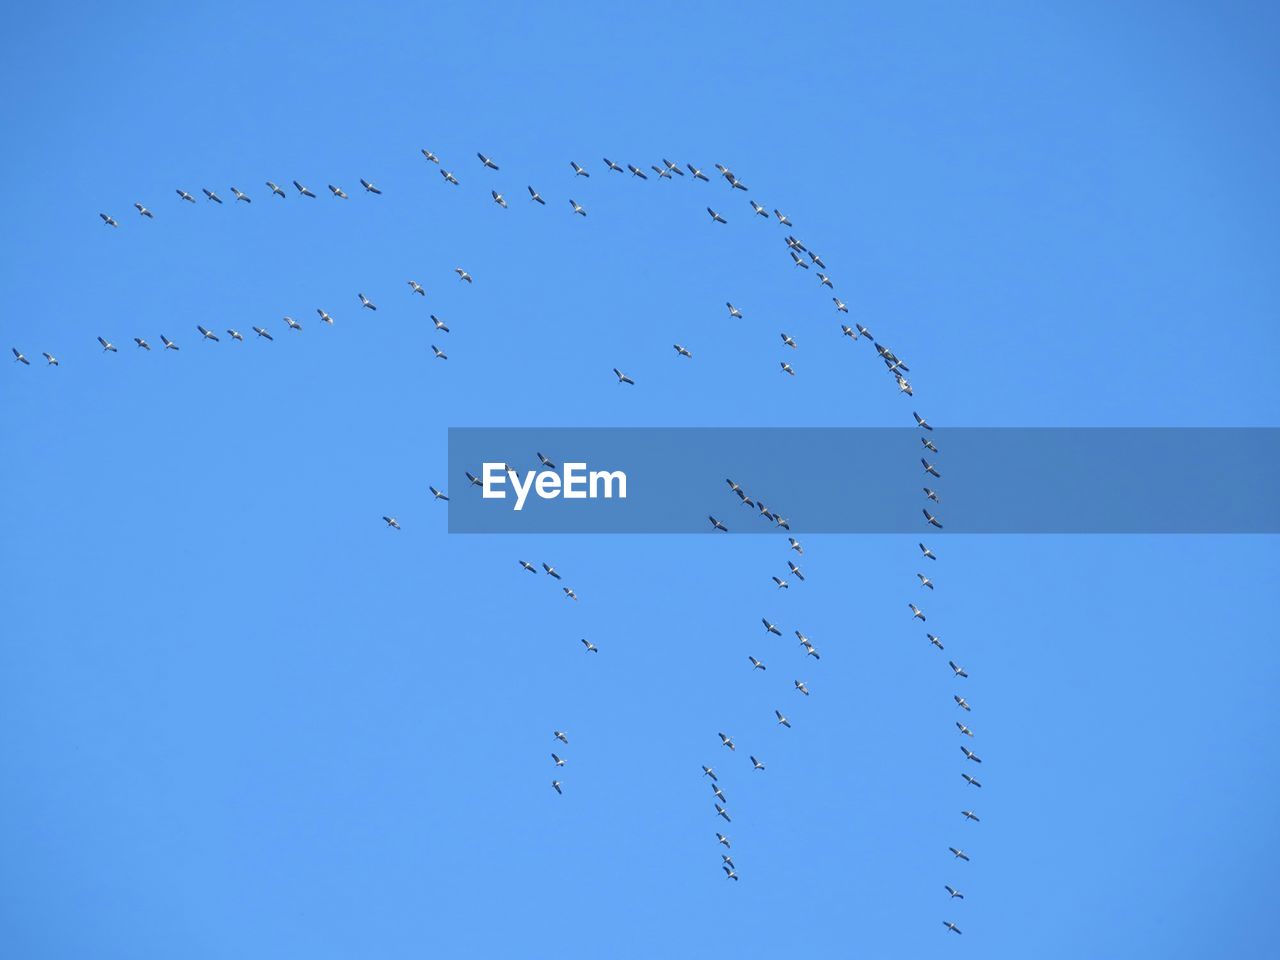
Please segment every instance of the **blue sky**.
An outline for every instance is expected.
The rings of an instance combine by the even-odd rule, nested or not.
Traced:
[[[54,4],[13,13],[3,39],[6,234],[0,343],[35,359],[0,371],[1,750],[5,759],[0,954],[28,957],[670,956],[814,954],[1151,957],[1258,956],[1270,950],[1280,751],[1272,735],[1280,655],[1269,637],[1278,548],[1266,537],[938,537],[937,590],[921,600],[915,537],[806,537],[806,583],[780,595],[769,579],[790,556],[782,537],[452,537],[427,484],[463,492],[445,473],[448,426],[909,425],[912,407],[949,426],[1277,425],[1277,12],[1260,4],[1011,6],[871,5],[350,7],[230,4],[109,10]],[[843,339],[829,293],[786,260],[782,226],[752,216],[747,197],[786,211],[858,319],[911,364],[915,399],[898,397],[866,344]],[[950,671],[905,609],[916,600],[965,667],[983,790],[964,786]],[[752,189],[609,175],[602,158],[729,164]],[[715,764],[728,800],[739,884],[720,873],[714,807],[700,764]],[[575,605],[515,564],[552,561],[583,598]],[[815,638],[821,664],[759,627],[761,615]],[[551,791],[553,728],[569,732],[563,797]],[[199,343],[195,324],[244,330],[251,342]],[[322,195],[276,200],[262,184],[297,179]],[[198,192],[235,185],[254,203],[211,205]],[[130,341],[164,333],[183,349],[143,354]],[[462,184],[447,186],[420,148],[436,151]]]

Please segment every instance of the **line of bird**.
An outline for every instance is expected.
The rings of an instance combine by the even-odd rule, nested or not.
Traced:
[[[861,323],[841,324],[841,334],[855,341],[861,338],[870,341],[901,393],[913,397],[913,388],[904,375],[910,368]],[[790,233],[784,238],[791,262],[797,269],[814,270],[820,286],[835,291],[823,258]],[[680,165],[663,158],[662,163],[649,166],[659,179],[686,178],[709,183],[710,177],[693,164]],[[725,482],[745,507],[758,509],[757,516],[789,531],[787,519],[744,491],[733,479]],[[725,797],[713,768],[704,764],[703,773],[712,783],[716,815],[730,823]],[[753,214],[791,228],[792,220],[779,210],[748,199]],[[622,165],[603,157],[606,171],[648,181],[648,173],[633,164]],[[806,576],[793,560],[787,559],[789,577],[771,576],[777,589],[790,589],[791,581],[803,582]],[[422,149],[423,158],[437,165],[442,179],[451,186],[460,186],[460,179],[430,150]],[[731,190],[750,190],[731,169],[717,162],[715,168]],[[800,630],[793,631],[807,655],[820,660],[818,650]],[[933,480],[941,477],[935,461],[927,456],[920,459],[925,475]],[[720,854],[727,879],[740,879],[730,854]],[[365,195],[381,196],[383,191],[370,180],[359,178]],[[292,182],[298,196],[315,199],[318,195],[297,179]],[[505,193],[491,188],[491,200],[503,209],[510,209]],[[492,158],[478,151],[476,157],[485,170],[501,170]],[[926,506],[922,512],[927,525],[941,530],[942,523]],[[592,172],[574,160],[569,163],[575,177],[589,178]],[[612,369],[618,383],[635,386],[636,380],[616,367]],[[546,199],[531,185],[527,186],[529,201],[545,207]],[[709,205],[705,210],[713,223],[726,224],[728,218]],[[926,432],[920,439],[928,455],[938,455],[938,449]],[[931,504],[940,503],[940,496],[927,482],[921,489]],[[289,193],[269,179],[266,184],[275,198],[286,199]],[[349,200],[349,193],[333,183],[327,186],[334,199]],[[671,345],[679,358],[692,359],[694,353],[681,343]],[[237,187],[230,187],[236,203],[250,204],[253,200]],[[736,752],[735,739],[721,731],[717,733],[723,747]],[[784,331],[779,334],[784,347],[798,350],[797,340]],[[203,340],[217,342],[220,337],[199,324],[196,328]],[[765,617],[761,619],[767,634],[781,636],[783,631]],[[968,673],[953,660],[947,661],[956,679],[968,678]],[[220,205],[224,202],[212,189],[201,189],[208,203]],[[588,216],[584,205],[569,197],[572,215]],[[155,214],[140,202],[133,204],[141,217],[154,221]],[[791,721],[779,710],[774,710],[776,725],[791,729]],[[917,572],[920,588],[935,589],[933,578]],[[731,319],[743,319],[744,313],[731,302],[725,302]],[[711,514],[707,516],[715,531],[728,532],[728,526]],[[983,762],[964,743],[960,747],[967,762]],[[837,312],[848,314],[849,306],[836,295],[831,296]],[[768,669],[755,655],[747,655],[753,672]],[[923,559],[936,561],[937,555],[923,543],[918,544]],[[926,620],[925,614],[913,601],[908,603],[913,619]],[[811,695],[806,681],[794,680],[794,689],[805,696]],[[916,425],[929,433],[934,428],[913,410]],[[964,899],[964,894],[949,884],[943,886],[951,899]],[[967,713],[972,709],[964,696],[954,695],[955,704]],[[425,297],[426,291],[417,281],[409,280],[410,292]],[[116,352],[117,347],[105,338],[97,337],[104,352]],[[180,202],[197,203],[193,194],[178,188]],[[165,350],[179,350],[178,344],[162,334],[161,341]],[[789,548],[802,556],[803,548],[797,539],[788,536]],[[362,309],[378,309],[362,292],[358,296]],[[954,859],[969,861],[964,849],[949,847]],[[301,332],[301,324],[287,315],[283,320],[291,330]],[[537,576],[539,569],[525,560],[518,561],[522,569]],[[938,635],[925,633],[930,643],[941,651],[944,647]],[[448,334],[448,325],[432,314],[435,329]],[[254,326],[253,331],[260,339],[274,339],[266,329]],[[114,216],[98,214],[108,227],[120,227]],[[393,516],[382,517],[389,528],[400,530],[399,521]],[[784,359],[779,370],[792,377],[797,371]],[[962,736],[973,737],[973,732],[961,721],[955,723]],[[543,572],[559,581],[561,575],[544,561]],[[324,309],[316,309],[322,322],[332,325],[334,320]],[[460,267],[454,269],[461,280],[471,284],[472,276]],[[599,652],[595,644],[585,638],[581,640],[588,654]],[[981,819],[971,810],[961,811],[966,823]],[[717,831],[717,841],[727,849],[732,845],[728,837]],[[552,732],[557,742],[568,745],[567,735],[559,730]],[[753,771],[765,771],[765,764],[751,755]],[[566,762],[556,752],[550,754],[558,771]],[[429,486],[434,499],[448,501],[448,495]],[[30,361],[15,347],[15,361],[29,366]],[[965,771],[961,777],[973,787],[982,784]],[[43,354],[49,366],[58,366],[59,360],[50,353]],[[561,587],[567,599],[578,599],[571,587]],[[961,929],[948,919],[944,927],[959,935]],[[134,338],[139,349],[152,349],[143,338]],[[437,359],[448,359],[443,350],[431,345]],[[237,342],[245,339],[235,329],[226,331]],[[553,779],[552,787],[562,795],[562,781]],[[468,483],[480,485],[479,479],[467,472]]]

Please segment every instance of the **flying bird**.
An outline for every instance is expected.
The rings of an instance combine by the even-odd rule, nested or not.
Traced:
[[[780,363],[781,370],[787,374],[795,377],[795,372],[792,366],[788,363],[784,361]]]
[[[775,208],[774,213],[781,225],[789,226],[793,225],[792,221],[785,215]]]
[[[260,338],[264,338],[270,341],[274,339],[272,335],[264,329],[254,325],[253,330]]]
[[[289,316],[285,316],[283,319],[289,327],[290,329],[301,332],[303,328],[301,324],[293,318]]]
[[[455,267],[455,273],[459,276],[461,280],[469,283],[473,283],[473,278],[469,273],[460,267]]]
[[[981,819],[971,811],[967,810],[962,810],[962,815],[966,820],[976,822],[981,822]]]
[[[491,190],[491,195],[494,202],[502,208],[507,209],[508,205],[503,195],[499,193],[495,190]]]
[[[790,729],[792,723],[779,711],[775,709],[775,714],[777,718],[777,723]]]
[[[724,808],[718,803],[714,803],[717,814],[727,822],[731,822],[731,819]]]
[[[197,325],[197,329],[201,335],[203,339],[209,340],[215,342],[219,342],[219,338],[209,330],[200,325]]]
[[[562,587],[562,590],[566,598],[576,601],[579,599],[573,589],[569,587]]]
[[[642,179],[647,180],[647,175],[641,170],[633,164],[626,164],[632,175]]]
[[[703,765],[702,768],[705,776],[709,776],[712,781],[717,781],[718,779],[713,769],[707,766]]]
[[[678,164],[673,163],[663,157],[662,161],[665,167],[674,174],[684,177],[684,173],[680,168]]]
[[[218,197],[216,193],[206,188],[202,188],[202,191],[208,200],[215,202],[221,205],[224,202]]]
[[[798,680],[794,681],[795,688],[805,696],[809,696],[810,692],[805,682]]]
[[[837,297],[832,297],[833,301],[838,311],[846,313],[848,312],[848,307],[844,302]]]
[[[946,928],[951,931],[957,934],[962,934],[962,932],[953,922],[949,921],[943,921]]]
[[[935,466],[923,458],[921,458],[921,462],[926,473],[936,478],[941,478],[940,474],[937,470]]]
[[[933,552],[922,543],[918,543],[918,546],[925,558],[936,560],[937,558]]]
[[[357,293],[362,307],[373,311],[377,310],[377,306],[362,293]]]
[[[537,574],[536,568],[531,564],[524,560],[518,560],[521,568],[535,575]]]
[[[422,147],[421,152],[424,157],[431,162],[438,164],[440,163],[439,157],[432,152]]]
[[[926,436],[921,436],[920,439],[923,446],[929,451],[935,454],[939,452],[935,444]]]
[[[932,431],[933,427],[922,417],[916,412],[912,410],[912,414],[918,426],[922,427],[923,429]]]
[[[429,490],[435,500],[449,501],[449,497],[444,493],[433,486],[429,486]]]
[[[930,501],[937,503],[940,503],[940,498],[936,491],[928,487],[922,487],[922,490]]]
[[[557,779],[552,781],[552,785],[558,794],[562,795],[561,781]]]
[[[791,572],[798,580],[802,581],[806,580],[800,568],[794,563],[788,560],[787,564]]]
[[[953,695],[953,699],[958,706],[967,712],[971,712],[971,707],[965,698],[958,695]]]
[[[750,204],[756,214],[767,218],[769,214],[767,209],[753,200],[749,200]]]
[[[911,610],[914,618],[923,621],[927,620],[924,614],[914,603],[909,603],[908,605]]]
[[[587,214],[587,210],[575,201],[576,200],[571,199],[569,201],[573,209],[573,213],[581,215],[585,217]]]
[[[682,345],[678,344],[673,344],[673,347],[680,356],[688,358],[692,358],[692,353]]]
[[[333,319],[325,310],[318,308],[316,311],[321,321],[331,326],[335,323]]]
[[[964,895],[960,892],[948,885],[944,885],[944,889],[948,892],[951,898],[955,898],[964,899]]]
[[[922,587],[926,587],[932,590],[934,587],[932,580],[917,572],[917,576],[920,581]]]
[[[269,180],[265,182],[274,195],[276,195],[282,198],[287,198],[287,194],[276,184]]]
[[[118,352],[117,347],[102,337],[98,335],[97,340],[103,348],[104,352]]]
[[[789,251],[790,255],[794,262],[795,266],[805,269],[809,269],[809,264],[793,250],[794,251]]]
[[[484,167],[494,170],[499,170],[498,166],[493,160],[482,153],[477,152],[476,156],[480,159]]]
[[[59,366],[59,362],[56,357],[47,352],[43,352],[42,354],[45,358],[47,362],[47,365],[55,366]]]
[[[297,180],[293,180],[293,184],[299,193],[304,196],[315,198],[315,194]]]
[[[718,842],[723,845],[727,848],[731,848],[731,843],[729,839],[725,836],[717,832],[716,834]]]
[[[330,190],[332,195],[338,198],[345,199],[349,199],[348,195],[339,187],[329,183],[328,187]]]
[[[689,170],[692,177],[696,180],[700,180],[705,182],[709,182],[709,178],[699,169],[692,164],[686,164],[687,169]]]
[[[623,173],[623,168],[606,157],[603,158],[603,160],[609,170],[614,172]]]
[[[237,202],[252,203],[251,198],[246,194],[237,188],[233,186],[231,188],[232,192],[235,196]]]
[[[803,548],[799,541],[789,537],[788,540],[791,549],[796,551],[799,554],[803,555]]]
[[[964,735],[966,735],[972,738],[974,735],[971,729],[961,722],[956,720],[956,725],[959,731]]]
[[[779,589],[789,589],[789,585],[788,582],[776,576],[773,576],[772,579],[775,583]]]
[[[737,874],[731,867],[726,864],[722,864],[722,868],[726,874],[727,878],[738,882],[739,878]]]
[[[150,345],[145,339],[136,337],[135,336],[134,341],[137,347],[150,351],[151,349]]]
[[[949,849],[957,859],[963,860],[967,862],[971,859],[969,857],[964,851],[950,846]]]
[[[542,566],[545,572],[552,577],[558,580],[562,578],[554,568],[543,561]]]
[[[627,384],[634,385],[635,381],[621,372],[616,366],[613,370],[620,384]]]
[[[540,204],[545,205],[545,201],[537,191],[532,186],[528,186],[527,188],[530,195],[530,199]]]
[[[728,223],[720,214],[709,207],[706,207],[707,211],[714,222],[722,223]]]
[[[762,621],[767,633],[781,636],[781,631],[773,624],[763,617]]]
[[[761,762],[756,758],[754,756],[750,756],[749,760],[750,759],[753,765],[753,769],[759,771],[763,771],[765,768],[765,764]]]
[[[550,754],[556,767],[563,767],[566,761],[553,752]]]
[[[458,179],[449,171],[442,169],[440,171],[441,176],[449,183],[453,185],[459,185]]]
[[[927,509],[923,509],[922,512],[928,523],[933,526],[940,529],[943,526],[937,518],[930,513]]]
[[[563,731],[553,731],[553,735],[556,739],[565,744],[568,745],[568,741],[567,736]]]
[[[362,178],[361,178],[359,182],[366,192],[381,196],[382,191],[371,182]]]
[[[820,272],[815,275],[820,282],[820,285],[832,288],[833,284],[830,278],[825,274]],[[822,266],[818,262],[817,258],[810,254],[811,258],[815,264]]]
[[[581,641],[584,645],[587,652],[598,652],[598,647],[586,639],[582,639]]]
[[[794,339],[786,333],[784,332],[779,335],[784,343],[784,344],[796,350],[797,345]]]
[[[154,219],[153,213],[139,202],[135,202],[134,206],[138,211],[140,215],[150,219]]]
[[[571,160],[571,167],[573,168],[576,175],[590,178],[590,174],[585,169],[575,162]]]
[[[388,528],[391,528],[399,531],[401,527],[396,517],[384,516],[382,518],[385,522]]]
[[[15,347],[11,348],[15,361],[27,366],[30,366],[30,361]]]
[[[742,312],[736,308],[734,306],[731,302],[726,302],[726,303],[730,316],[737,319],[741,319],[743,316]]]
[[[713,516],[708,515],[708,518],[714,529],[724,532],[728,532],[728,528],[720,521]]]
[[[978,763],[982,763],[981,759],[973,752],[963,745],[961,745],[961,749],[964,754],[966,759]]]
[[[955,676],[961,678],[966,678],[969,676],[966,671],[953,660],[948,662]]]
[[[962,773],[962,777],[965,781],[974,786],[979,788],[983,787],[981,783],[967,773]]]
[[[182,200],[188,201],[194,204],[196,202],[193,196],[184,190],[177,188],[176,192]]]
[[[762,670],[762,671],[767,669],[765,665],[759,660],[750,654],[748,658],[754,669]]]
[[[104,213],[100,213],[99,216],[106,225],[113,227],[118,227],[118,222],[110,216]]]
[[[656,172],[659,178],[672,179],[670,171],[655,164],[651,164],[651,168]]]
[[[726,736],[722,731],[718,735],[722,741],[722,745],[727,747],[731,750],[736,750],[736,747],[731,737]]]

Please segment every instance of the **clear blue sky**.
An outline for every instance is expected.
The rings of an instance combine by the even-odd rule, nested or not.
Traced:
[[[29,958],[553,956],[1201,957],[1274,955],[1274,862],[1280,846],[1274,603],[1277,542],[1263,537],[937,537],[936,591],[921,600],[914,537],[808,537],[804,584],[780,594],[768,579],[789,557],[781,537],[452,537],[427,484],[464,492],[444,468],[449,425],[908,425],[912,407],[947,425],[1275,425],[1280,202],[1276,57],[1280,13],[1259,4],[857,5],[320,5],[227,3],[200,7],[29,5],[6,18],[0,339],[35,362],[0,365],[0,755],[0,955]],[[780,225],[752,217],[747,197],[786,211],[859,319],[910,363],[916,399],[898,397],[864,343],[841,339],[828,292],[786,260]],[[983,790],[963,785],[950,672],[905,609],[916,599],[965,667]],[[727,163],[752,187],[634,179],[605,172],[603,155],[624,163]],[[725,881],[704,762],[720,769],[741,883]],[[575,605],[516,559],[553,562],[583,599]],[[563,797],[551,791],[553,728],[569,732]],[[277,200],[262,185],[298,178],[321,196]],[[195,324],[246,332],[250,343],[199,343]],[[142,354],[130,340],[164,333],[183,349]],[[451,188],[417,151],[433,149],[462,182]],[[798,627],[823,651],[816,664],[788,640]]]

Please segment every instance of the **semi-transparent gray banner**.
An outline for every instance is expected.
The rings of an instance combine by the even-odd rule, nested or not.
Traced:
[[[937,428],[548,428],[450,428],[449,433],[449,529],[451,533],[762,533],[786,530],[802,533],[1280,533],[1277,477],[1280,466],[1280,428]]]

